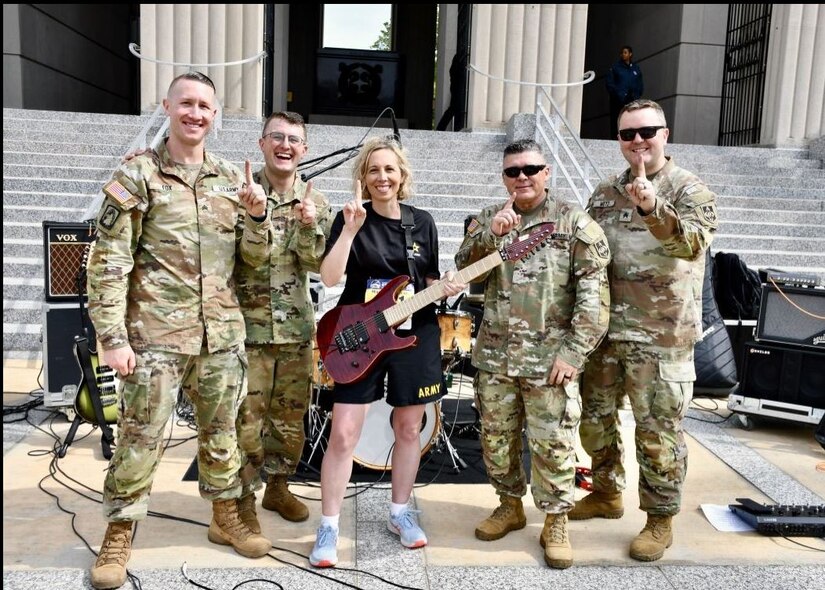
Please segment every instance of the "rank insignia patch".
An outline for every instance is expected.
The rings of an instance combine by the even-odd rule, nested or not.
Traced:
[[[622,209],[620,212],[619,221],[622,222],[628,222],[632,221],[633,209]]]

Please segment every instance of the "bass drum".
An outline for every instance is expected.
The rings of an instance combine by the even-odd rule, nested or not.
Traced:
[[[394,435],[392,424],[394,408],[383,399],[372,402],[368,410],[359,440],[355,447],[353,454],[353,460],[360,465],[370,469],[383,471],[392,469],[392,450],[394,442]],[[428,451],[434,442],[440,427],[441,419],[437,403],[430,403],[425,405],[425,410],[420,431],[420,444],[422,456]]]

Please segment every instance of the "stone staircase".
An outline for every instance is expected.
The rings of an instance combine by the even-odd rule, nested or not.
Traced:
[[[42,221],[79,221],[148,117],[4,109],[3,256],[4,358],[37,358],[41,353],[41,332],[44,279]],[[811,159],[807,149],[730,148],[673,144],[667,150],[681,166],[697,172],[719,196],[721,225],[712,249],[737,253],[753,268],[767,267],[825,275],[825,172],[822,161]],[[501,154],[507,140],[502,132],[455,133],[401,130],[401,135],[413,167],[415,196],[409,203],[430,210],[439,225],[441,271],[454,268],[453,257],[461,241],[464,217],[504,198],[500,176]],[[261,131],[261,119],[241,116],[224,116],[222,129],[208,139],[209,149],[241,166],[247,158],[257,167],[263,163],[256,141]],[[309,159],[360,143],[369,128],[309,125]],[[317,176],[312,182],[326,194],[337,210],[351,197],[350,162]],[[605,174],[617,172],[625,167],[614,141],[584,140],[585,145]],[[342,158],[335,156],[317,166],[322,167]],[[387,134],[387,129],[374,129],[369,134]],[[558,188],[563,196],[570,191]]]

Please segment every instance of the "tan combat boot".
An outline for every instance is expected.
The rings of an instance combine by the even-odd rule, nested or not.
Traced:
[[[262,529],[257,517],[256,506],[256,497],[254,493],[251,493],[238,499],[238,513],[239,517],[253,533],[260,534]]]
[[[131,551],[132,530],[133,522],[129,521],[109,523],[96,561],[91,571],[91,583],[94,588],[100,590],[118,588],[124,584],[127,577],[126,564],[129,559]]]
[[[562,569],[569,568],[573,562],[573,556],[572,549],[567,532],[567,514],[547,514],[544,526],[540,536],[540,543],[544,550],[545,555],[544,559],[548,566],[558,569]]]
[[[584,520],[596,517],[611,519],[617,519],[622,517],[624,512],[621,492],[613,493],[593,491],[582,499],[576,502],[574,508],[566,514],[570,520]]]
[[[294,522],[301,522],[307,520],[309,516],[309,511],[306,505],[301,502],[288,490],[287,483],[287,476],[283,475],[271,476],[268,481],[262,503],[263,508],[269,510],[278,512],[284,519]]]
[[[659,559],[663,556],[665,549],[671,546],[673,539],[671,524],[672,522],[672,516],[668,515],[660,515],[648,514],[646,524],[642,531],[635,537],[630,546],[630,556],[635,559],[641,561],[654,561]]]
[[[240,518],[238,512],[237,499],[228,500],[217,500],[213,502],[213,518],[208,529],[208,540],[214,543],[224,545],[232,545],[236,552],[246,557],[261,557],[267,554],[271,547],[271,542],[259,534],[254,534]]]
[[[521,529],[526,526],[526,518],[521,498],[505,495],[500,496],[500,504],[489,517],[480,523],[475,530],[475,535],[478,539],[488,541],[496,540],[505,536],[508,532]]]

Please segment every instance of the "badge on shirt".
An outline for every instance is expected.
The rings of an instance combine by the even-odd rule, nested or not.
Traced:
[[[602,237],[602,239],[595,243],[594,247],[597,254],[601,259],[605,260],[609,260],[610,256],[609,247],[606,239]]]
[[[594,200],[593,203],[593,208],[608,208],[614,206],[616,200]]]
[[[716,223],[718,219],[716,210],[715,205],[711,204],[707,204],[699,206],[699,211],[702,217],[709,223]]]
[[[630,209],[623,209],[620,211],[619,222],[632,222],[633,210],[631,207]]]
[[[468,234],[472,234],[481,225],[476,218],[473,218],[467,228],[467,229],[465,233]]]
[[[103,191],[110,197],[121,205],[125,205],[133,196],[118,180],[113,180],[103,187]]]
[[[115,206],[107,203],[106,206],[100,217],[99,224],[104,228],[111,230],[114,226],[121,214],[121,211]]]
[[[391,279],[381,279],[369,278],[367,281],[367,287],[365,293],[365,302],[372,300]],[[396,301],[401,302],[411,298],[415,293],[412,283],[408,283],[402,291],[398,293]],[[403,323],[397,326],[397,329],[402,329],[407,330],[412,328],[412,316],[409,316]]]

